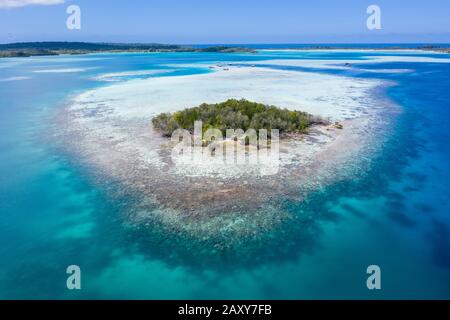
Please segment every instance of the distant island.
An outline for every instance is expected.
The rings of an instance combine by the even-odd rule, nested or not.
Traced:
[[[210,52],[215,53],[254,53],[258,50],[242,46],[236,46],[214,45],[206,47],[199,47],[184,45],[176,45],[152,43],[148,44],[134,43],[101,43],[79,42],[18,42],[20,43],[0,44],[0,58],[7,57],[51,56],[65,54],[70,54],[74,55],[83,54],[107,52],[113,53],[132,52],[140,53],[155,52],[195,52],[206,53]],[[409,49],[438,52],[443,53],[450,53],[450,47],[446,46],[442,47],[437,45],[413,45],[406,47],[381,45],[378,47],[363,47],[356,45],[343,48],[337,45],[310,45],[299,48],[300,47],[286,45],[283,49],[308,50],[332,50],[336,49],[345,50],[363,50],[367,49],[374,50],[400,50]],[[268,47],[264,49],[279,49],[276,47]]]
[[[404,46],[396,45],[374,44],[370,46],[366,45],[365,46],[356,44],[352,45],[348,45],[344,47],[340,45],[306,45],[301,47],[295,46],[286,45],[281,49],[278,47],[268,47],[265,49],[274,50],[296,50],[300,51],[315,50],[373,50],[410,50],[431,51],[441,53],[450,53],[450,44],[441,46],[442,45],[437,45],[429,44],[431,45],[416,44],[402,45]]]
[[[239,100],[235,99],[230,99],[224,102],[215,104],[202,104],[196,107],[186,109],[172,113],[162,113],[152,119],[153,127],[165,137],[170,137],[175,130],[180,129],[185,129],[192,133],[194,132],[194,122],[202,120],[203,126],[203,133],[211,128],[218,129],[224,133],[229,129],[241,129],[245,131],[249,129],[255,129],[258,134],[258,130],[263,129],[267,130],[270,138],[270,130],[274,129],[278,129],[281,136],[294,133],[307,133],[308,128],[315,124],[328,124],[328,122],[320,118],[305,112],[293,110],[283,109],[275,106],[258,103],[243,99]]]
[[[143,53],[148,52],[204,52],[233,53],[254,53],[255,50],[243,47],[213,46],[202,48],[198,48],[190,46],[158,44],[132,44],[110,43],[66,42],[21,42],[23,43],[0,44],[0,57],[20,57],[43,56],[47,56],[65,54],[73,54],[71,55],[106,52],[139,52]]]
[[[422,46],[418,47],[419,50],[430,51],[432,51],[442,53],[450,53],[450,47],[443,47],[431,45],[426,45],[428,46]]]

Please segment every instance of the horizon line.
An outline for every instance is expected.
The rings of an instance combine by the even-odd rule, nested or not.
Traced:
[[[450,42],[444,42],[432,41],[426,42],[422,41],[416,42],[234,42],[206,42],[188,43],[166,42],[140,42],[132,41],[128,42],[114,41],[88,41],[78,40],[74,41],[66,40],[52,40],[28,41],[4,42],[0,40],[0,44],[4,45],[7,44],[39,43],[80,43],[103,44],[138,44],[147,45],[151,44],[174,45],[224,45],[228,46],[233,45],[354,45],[385,45],[389,44],[396,45],[396,44],[403,45],[437,44],[450,45]]]

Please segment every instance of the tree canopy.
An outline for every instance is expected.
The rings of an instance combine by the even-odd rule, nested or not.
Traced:
[[[289,133],[306,133],[308,128],[313,124],[324,123],[326,121],[305,112],[290,110],[260,103],[252,102],[245,99],[230,99],[224,102],[215,104],[208,104],[204,103],[199,106],[186,109],[172,113],[162,113],[152,119],[153,126],[157,130],[164,136],[170,137],[175,130],[180,129],[185,129],[193,133],[194,129],[194,121],[203,121],[203,133],[210,128],[220,129],[223,133],[227,129],[241,129],[245,131],[251,128],[256,130],[265,129],[269,132],[273,129],[278,129],[280,134]]]

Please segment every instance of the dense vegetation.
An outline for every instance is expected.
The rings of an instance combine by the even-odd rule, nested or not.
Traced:
[[[210,128],[216,128],[220,130],[225,134],[225,129],[242,129],[245,131],[250,128],[257,130],[262,129],[267,129],[269,134],[271,129],[280,129],[280,135],[288,133],[305,133],[312,124],[325,123],[323,120],[301,111],[293,111],[259,103],[252,102],[244,99],[240,100],[230,99],[224,102],[216,104],[208,104],[204,103],[197,107],[189,108],[172,113],[163,113],[153,118],[152,121],[154,128],[160,132],[164,136],[171,136],[176,129],[185,129],[193,133],[194,127],[194,122],[201,120],[203,123],[203,133]]]
[[[187,46],[174,45],[156,44],[131,44],[109,43],[96,43],[74,42],[28,42],[24,43],[0,44],[0,57],[20,57],[46,55],[71,54],[82,54],[100,52],[220,52],[224,53],[243,52],[249,53],[254,51],[250,49],[237,47],[214,46],[202,48],[198,48]]]

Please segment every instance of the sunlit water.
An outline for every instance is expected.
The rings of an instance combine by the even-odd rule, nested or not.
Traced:
[[[247,61],[275,68],[284,68],[267,63],[268,59],[314,59],[363,60],[368,56],[383,53],[331,52],[261,52],[252,55],[181,53],[149,54],[108,54],[10,59],[0,61],[0,298],[138,298],[173,299],[222,298],[289,298],[450,298],[450,128],[450,63],[390,62],[360,65],[351,70],[288,68],[295,71],[322,72],[346,76],[392,80],[397,84],[381,93],[402,107],[393,120],[387,141],[362,178],[337,183],[311,194],[305,203],[285,203],[286,210],[304,218],[273,235],[276,245],[257,252],[237,247],[232,259],[216,259],[220,264],[197,260],[199,247],[188,248],[181,254],[162,232],[148,230],[129,224],[124,213],[131,199],[117,199],[107,191],[113,186],[94,183],[89,172],[57,147],[51,136],[53,119],[70,97],[87,89],[110,84],[94,80],[98,74],[160,69],[167,72],[130,75],[114,80],[122,81],[132,78],[194,74],[211,71],[191,63],[214,63],[225,61],[238,64]],[[66,287],[66,266],[79,265],[82,271],[82,291],[69,291]],[[374,263],[382,269],[382,290],[369,291],[366,286],[366,268]],[[370,72],[366,70],[407,69],[413,71],[404,73]],[[401,55],[444,58],[449,55],[403,53]]]

